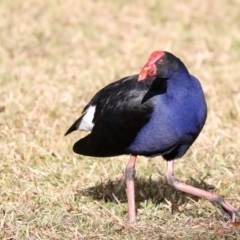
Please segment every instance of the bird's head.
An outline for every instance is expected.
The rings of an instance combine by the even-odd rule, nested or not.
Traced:
[[[138,78],[138,81],[141,81],[147,78],[154,77],[159,76],[157,77],[164,78],[168,78],[182,67],[182,62],[176,57],[172,54],[168,52],[162,51],[154,51],[150,56],[148,61],[144,66],[141,71]]]

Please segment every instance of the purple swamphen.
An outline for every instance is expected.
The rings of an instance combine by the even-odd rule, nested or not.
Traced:
[[[229,214],[234,222],[240,214],[235,208],[222,197],[210,192],[179,182],[174,176],[174,164],[175,160],[183,156],[196,139],[204,126],[207,114],[207,108],[202,88],[200,82],[193,76],[188,71],[182,61],[169,52],[161,51],[155,51],[150,56],[148,61],[142,69],[140,74],[133,75],[119,80],[108,85],[99,91],[86,106],[83,111],[82,116],[76,120],[66,133],[66,135],[75,130],[91,131],[90,134],[76,142],[73,147],[73,151],[78,154],[96,157],[111,157],[126,154],[130,154],[130,159],[125,170],[127,191],[128,207],[128,222],[136,222],[135,195],[134,183],[135,171],[135,164],[137,155],[149,157],[154,157],[160,155],[166,160],[167,166],[167,180],[170,185],[176,189],[208,200],[216,206],[221,215]]]

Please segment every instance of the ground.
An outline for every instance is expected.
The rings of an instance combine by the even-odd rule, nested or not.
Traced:
[[[124,169],[129,156],[99,159],[75,155],[72,151],[72,144],[85,134],[78,131],[64,138],[65,131],[80,115],[83,108],[97,90],[111,82],[125,76],[138,73],[153,50],[167,50],[181,58],[191,73],[200,79],[205,93],[208,106],[208,117],[205,127],[197,140],[185,156],[176,162],[176,176],[183,181],[222,195],[240,210],[239,148],[240,144],[240,82],[239,78],[240,60],[240,45],[239,10],[240,4],[238,0],[205,1],[195,0],[191,1],[125,0],[97,0],[93,1],[61,0],[51,1],[17,0],[1,0],[0,5],[0,139],[1,146],[0,177],[0,239],[10,239],[165,239],[240,239],[240,231],[227,220],[222,218],[209,202],[175,191],[167,185],[165,177],[165,161],[160,157],[149,159],[140,157],[137,162],[137,186],[138,224],[129,226],[125,221],[127,207],[124,180]]]

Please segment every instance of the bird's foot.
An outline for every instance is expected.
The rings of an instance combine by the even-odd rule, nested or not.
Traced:
[[[124,220],[126,224],[128,224],[135,225],[137,222],[136,218],[134,219],[130,219],[128,216],[128,214]]]
[[[232,222],[236,222],[236,217],[240,218],[240,212],[236,209],[228,202],[222,197],[221,196],[217,196],[210,200],[210,201],[216,208],[219,213],[219,214],[225,218],[229,218],[230,215],[230,218],[231,216]]]

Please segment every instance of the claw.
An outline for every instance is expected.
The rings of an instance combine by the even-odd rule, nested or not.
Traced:
[[[216,208],[220,215],[224,217],[225,218],[230,216],[232,220],[232,222],[234,222],[236,221],[236,217],[240,217],[240,213],[228,202],[222,197],[221,196],[217,196],[217,197],[210,201]]]

